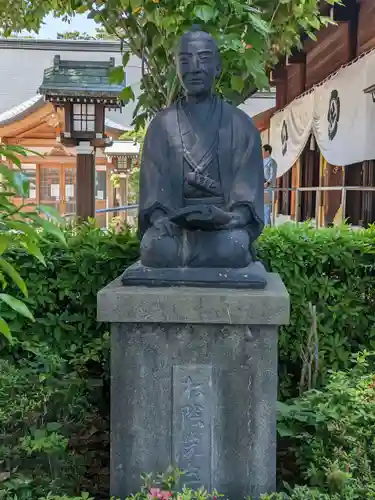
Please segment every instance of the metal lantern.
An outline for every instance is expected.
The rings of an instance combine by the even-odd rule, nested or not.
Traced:
[[[39,89],[39,93],[44,95],[46,101],[51,103],[55,108],[64,109],[64,128],[60,135],[60,141],[63,145],[74,147],[77,155],[76,183],[77,211],[77,216],[82,219],[87,219],[95,216],[96,211],[95,196],[95,151],[97,147],[104,148],[111,145],[113,141],[105,136],[105,111],[123,107],[119,96],[125,84],[113,85],[110,81],[110,74],[115,62],[113,57],[108,61],[81,61],[61,60],[60,55],[55,55],[53,66],[45,70],[42,84]]]
[[[44,79],[38,91],[45,96],[46,101],[51,102],[55,107],[64,109],[65,115],[65,126],[61,136],[61,142],[68,146],[78,145],[82,141],[89,141],[93,147],[105,147],[110,145],[110,141],[105,136],[105,109],[111,110],[121,108],[122,104],[119,96],[124,85],[113,85],[109,79],[110,73],[114,66],[114,57],[107,61],[78,61],[62,60],[58,54],[54,58],[54,65],[44,71]]]

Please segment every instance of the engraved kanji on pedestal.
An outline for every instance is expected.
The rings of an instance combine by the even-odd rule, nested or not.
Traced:
[[[173,416],[172,439],[172,451],[174,463],[184,472],[183,483],[192,488],[198,488],[203,485],[210,490],[212,482],[212,420],[213,404],[212,369],[211,365],[174,365],[173,370]]]

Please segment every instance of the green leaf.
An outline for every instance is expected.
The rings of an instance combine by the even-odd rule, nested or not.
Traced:
[[[248,5],[244,5],[243,7],[245,11],[247,11],[252,12],[257,14],[261,14],[261,10],[258,8],[253,7]],[[288,2],[291,0],[287,0]]]
[[[135,99],[135,96],[133,91],[131,87],[130,86],[126,87],[121,91],[119,98],[126,104],[130,101]]]
[[[12,187],[16,190],[17,194],[23,197],[27,196],[29,185],[29,180],[27,176],[19,169],[15,170],[10,168],[3,164],[0,164],[0,175],[4,176]],[[19,161],[19,167],[21,164]]]
[[[316,36],[313,32],[309,31],[307,31],[307,35],[310,36],[308,37],[314,41],[317,41],[317,37]]]
[[[47,233],[51,234],[57,238],[65,247],[66,245],[66,241],[63,233],[59,227],[53,222],[51,222],[42,218],[37,215],[31,215],[30,217],[36,224],[44,229]]]
[[[22,242],[23,246],[27,249],[28,253],[33,256],[44,265],[46,265],[45,259],[44,258],[39,248],[34,241],[30,239],[25,237]]]
[[[249,12],[248,15],[250,21],[254,30],[261,34],[265,36],[268,35],[270,29],[268,23],[259,16]]]
[[[9,262],[2,258],[0,258],[0,267],[13,281],[18,287],[24,295],[26,297],[28,296],[26,284],[18,272]]]
[[[128,51],[124,52],[124,53],[122,57],[122,63],[124,69],[127,65],[129,61],[130,57],[130,53],[131,52]]]
[[[124,69],[123,66],[117,66],[111,70],[109,77],[109,82],[113,84],[120,84],[124,83],[125,75]]]
[[[47,430],[53,432],[60,430],[62,428],[62,424],[57,422],[51,422],[47,423]]]
[[[11,220],[7,220],[7,226],[11,229],[13,229],[17,231],[22,232],[27,235],[33,239],[39,238],[38,237],[38,235],[34,227],[28,223],[23,221]],[[26,217],[29,214],[25,214]]]
[[[45,205],[39,205],[38,204],[37,209],[48,217],[53,218],[54,220],[62,223],[63,222],[63,218],[60,214],[58,210],[54,207],[49,206]]]
[[[23,146],[13,145],[8,145],[7,143],[6,148],[6,150],[10,152],[13,152],[21,155],[25,157],[27,157],[27,154],[28,150],[26,150]]]
[[[200,19],[206,23],[213,19],[217,16],[218,12],[217,10],[212,7],[208,5],[202,5],[195,7],[193,13],[198,19]]]
[[[23,302],[8,294],[0,293],[0,301],[2,301],[15,311],[22,315],[22,316],[26,317],[32,321],[36,321],[35,320],[32,314],[28,308]]]
[[[280,437],[290,437],[294,435],[294,432],[286,426],[282,424],[278,424],[277,429],[277,431]]]
[[[12,343],[13,342],[13,338],[10,331],[9,327],[5,320],[1,317],[0,318],[0,333],[4,335],[8,340],[8,341]]]
[[[310,19],[309,23],[314,29],[319,30],[321,25],[319,18],[315,17],[314,17]]]
[[[1,155],[6,157],[9,160],[16,165],[16,166],[21,167],[21,162],[19,158],[12,152],[7,148],[5,148],[1,150]]]
[[[0,234],[0,255],[1,255],[7,250],[9,243],[9,241],[6,235],[2,234]]]
[[[232,76],[231,79],[231,88],[239,93],[241,93],[244,87],[244,82],[242,78],[238,76]]]
[[[13,187],[15,187],[14,180],[14,171],[7,166],[7,165],[0,163],[0,175],[4,177],[9,183]],[[3,152],[4,151],[0,152],[3,153]]]

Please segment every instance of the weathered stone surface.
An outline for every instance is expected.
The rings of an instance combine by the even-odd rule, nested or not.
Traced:
[[[277,324],[287,323],[289,307],[288,296],[278,276],[272,274],[267,282],[275,284],[275,288],[256,291],[194,289],[190,288],[160,289],[126,289],[117,281],[99,294],[99,320],[107,320],[112,313],[111,388],[111,494],[121,499],[139,489],[141,472],[163,472],[171,463],[188,470],[183,482],[195,487],[201,484],[209,488],[215,488],[232,500],[242,499],[250,494],[256,500],[265,492],[274,490],[276,477]],[[151,306],[147,314],[147,303]]]
[[[168,268],[153,268],[144,266],[138,261],[127,268],[123,274],[122,279],[123,286],[171,287],[181,286],[184,287],[191,287],[237,289],[264,289],[267,284],[267,273],[264,266],[260,261],[252,262],[244,268],[197,268],[190,267]]]
[[[267,274],[267,287],[263,290],[246,290],[182,287],[162,288],[132,287],[123,287],[120,277],[98,293],[98,320],[105,322],[175,323],[244,324],[257,324],[280,325],[288,322],[289,314],[289,296],[279,276],[275,274]]]

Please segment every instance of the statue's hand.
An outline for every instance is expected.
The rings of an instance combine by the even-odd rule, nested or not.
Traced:
[[[230,213],[231,220],[226,224],[220,227],[219,229],[229,230],[230,229],[238,229],[243,228],[248,225],[249,221],[249,212],[247,208],[243,209],[236,210]]]
[[[175,234],[177,226],[172,222],[170,221],[168,217],[161,217],[159,218],[153,222],[153,227],[157,229],[159,232],[159,236],[164,236],[173,237]]]

